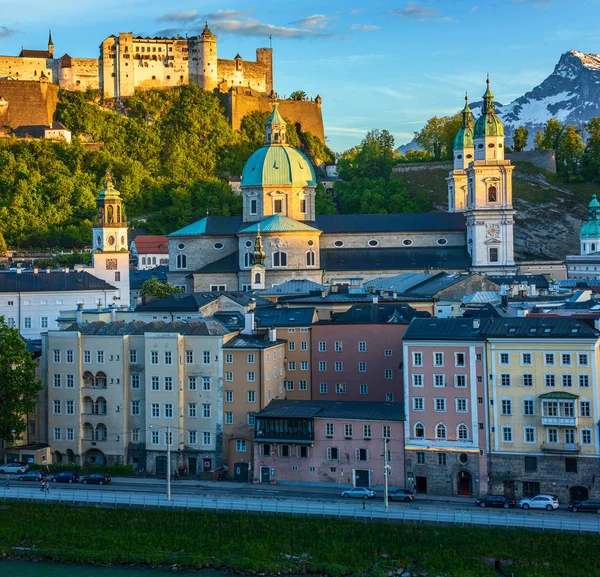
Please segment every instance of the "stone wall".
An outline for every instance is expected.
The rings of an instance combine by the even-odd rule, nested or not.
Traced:
[[[217,64],[218,85],[220,90],[225,91],[232,87],[237,87],[239,86],[263,93],[267,92],[267,69],[264,64],[256,62],[246,61],[240,58],[235,60],[218,59]]]
[[[58,83],[58,60],[50,58],[36,58],[13,56],[0,56],[0,78],[4,79],[23,80],[38,80],[42,73],[46,76],[49,82],[54,83]]]
[[[392,170],[393,173],[420,172],[420,171],[433,170],[441,169],[449,171],[453,169],[453,162],[420,162],[418,163],[401,163],[395,166]]]
[[[52,122],[58,99],[58,86],[47,82],[29,81],[0,80],[0,95],[8,104],[8,125],[13,128],[24,126],[48,125]]]

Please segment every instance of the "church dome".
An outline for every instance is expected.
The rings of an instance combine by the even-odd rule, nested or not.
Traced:
[[[454,140],[454,149],[474,148],[474,140],[473,142],[474,135],[473,130],[469,125],[465,128],[461,128],[457,133]]]
[[[266,123],[265,144],[252,154],[246,163],[242,172],[241,187],[288,185],[301,186],[316,186],[316,177],[314,169],[309,159],[299,150],[287,144],[287,124],[279,112],[277,102],[275,104],[273,112]]]
[[[587,238],[600,239],[600,203],[597,199],[597,196],[594,194],[591,201],[588,206],[589,218],[582,226],[580,230],[580,238]]]
[[[504,137],[504,128],[502,123],[498,116],[495,114],[494,101],[493,102],[494,96],[490,89],[488,77],[487,82],[487,88],[485,93],[483,96],[483,103],[482,114],[476,122],[474,130],[474,138],[495,137]]]

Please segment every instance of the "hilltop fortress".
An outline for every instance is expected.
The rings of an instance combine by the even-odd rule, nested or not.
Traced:
[[[270,100],[276,97],[273,81],[273,48],[256,48],[256,61],[245,61],[238,53],[233,60],[217,58],[217,38],[206,25],[201,35],[188,38],[134,37],[132,33],[122,33],[108,37],[101,43],[99,58],[74,58],[68,54],[55,58],[54,44],[50,33],[46,50],[22,50],[18,56],[0,56],[0,97],[7,91],[7,81],[47,82],[68,91],[100,90],[104,99],[120,99],[132,96],[136,90],[163,89],[194,83],[205,90],[218,91],[234,129],[239,129],[243,116],[255,110],[271,110]],[[282,100],[280,110],[290,121],[300,124],[303,131],[308,131],[325,140],[321,112],[321,98],[306,101]],[[11,102],[6,98],[9,109],[22,108],[23,102]]]

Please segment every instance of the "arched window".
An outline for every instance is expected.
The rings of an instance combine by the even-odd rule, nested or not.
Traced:
[[[107,222],[110,223],[108,224],[113,223],[113,208],[110,204],[107,208]]]
[[[489,203],[493,203],[497,202],[497,188],[493,185],[488,188],[488,201]]]
[[[274,253],[273,254],[273,266],[276,267],[287,267],[287,252],[278,251]]]
[[[261,284],[262,282],[262,277],[260,273],[255,273],[254,280],[255,284]]]
[[[252,266],[253,262],[253,256],[252,252],[246,252],[244,255],[244,267],[248,268]]]
[[[187,267],[187,256],[184,254],[181,254],[177,255],[177,268],[180,269],[186,269]]]
[[[117,206],[117,212],[116,210],[117,218],[116,222],[119,223],[121,222],[121,207],[119,206]]]
[[[146,265],[146,257],[142,257],[141,259],[141,263],[142,265]]]
[[[424,439],[425,437],[425,427],[421,422],[417,422],[414,427],[414,437],[418,439]]]
[[[436,440],[446,440],[447,437],[446,432],[446,426],[442,423],[440,423],[436,425],[435,430],[435,436]]]
[[[106,388],[107,386],[107,378],[105,373],[103,372],[99,372],[96,374],[95,381],[95,387],[98,388]]]
[[[469,440],[468,427],[464,424],[461,423],[457,428],[457,439],[460,441],[465,442]]]
[[[315,257],[315,253],[311,250],[306,253],[306,265],[309,266],[315,266],[316,261]]]
[[[593,243],[591,245],[591,252],[595,252],[596,250],[596,245],[597,244]]]

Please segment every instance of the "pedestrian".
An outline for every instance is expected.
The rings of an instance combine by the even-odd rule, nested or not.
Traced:
[[[174,481],[178,481],[180,480],[179,471],[177,468],[175,471],[174,477]]]
[[[49,493],[49,489],[50,485],[49,481],[46,480],[45,483],[45,493]]]
[[[43,477],[41,477],[40,481],[41,491],[44,492],[45,488],[45,478]]]

